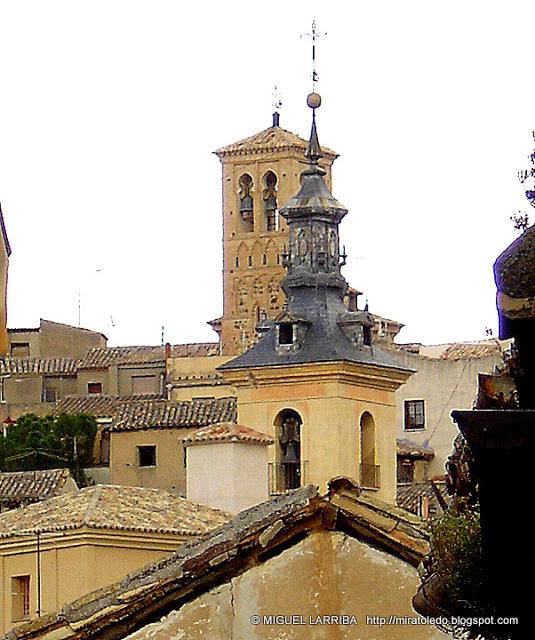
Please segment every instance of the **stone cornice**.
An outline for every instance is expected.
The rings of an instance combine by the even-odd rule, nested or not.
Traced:
[[[226,382],[236,387],[279,385],[300,383],[341,382],[348,384],[384,390],[395,391],[412,376],[412,371],[387,367],[369,365],[344,361],[312,363],[281,366],[228,369],[221,371]]]

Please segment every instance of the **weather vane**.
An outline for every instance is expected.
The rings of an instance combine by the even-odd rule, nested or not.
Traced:
[[[320,37],[327,36],[327,32],[322,34],[318,33],[317,28],[316,22],[314,19],[312,23],[312,28],[310,33],[303,34],[299,37],[310,37],[312,41],[312,92],[315,93],[316,89],[316,83],[319,79],[316,69],[316,44]]]

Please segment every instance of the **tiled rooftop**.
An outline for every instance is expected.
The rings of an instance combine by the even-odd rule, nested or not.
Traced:
[[[236,442],[267,445],[273,444],[274,440],[270,436],[247,427],[230,422],[221,422],[201,429],[190,435],[183,438],[182,442],[186,445],[231,442]]]
[[[397,490],[397,505],[402,508],[415,514],[419,513],[423,498],[427,498],[430,512],[440,514],[444,504],[449,504],[450,498],[447,492],[445,481],[427,481],[425,482],[420,482],[404,485],[398,485]],[[437,496],[437,492],[440,497]]]
[[[21,358],[15,358],[7,357],[0,361],[0,375],[75,375],[80,367],[81,360],[68,358],[45,358],[45,359],[29,357]]]
[[[434,457],[435,453],[431,447],[423,445],[420,445],[404,438],[399,438],[397,441],[397,454],[408,457],[421,458],[430,460]]]
[[[14,472],[0,472],[0,501],[16,501],[26,499],[34,499],[43,500],[57,495],[64,487],[67,480],[71,477],[69,469],[52,469],[45,470]]]
[[[100,348],[92,348],[82,360],[80,368],[85,369],[106,368],[113,364],[149,364],[165,362],[165,346],[127,346]],[[219,355],[219,343],[188,343],[184,344],[171,345],[171,356],[176,357],[185,357]]]
[[[193,536],[202,535],[224,524],[231,517],[222,511],[194,503],[171,493],[160,489],[105,485],[99,485],[83,489],[76,493],[59,496],[46,501],[0,514],[0,538],[14,537],[22,533],[64,531],[86,527],[94,529],[104,529]]]
[[[183,545],[174,553],[127,576],[121,581],[87,595],[65,606],[59,611],[18,627],[7,634],[6,640],[29,640],[36,637],[104,640],[124,637],[125,628],[130,633],[173,608],[177,608],[255,566],[259,566],[271,556],[302,540],[304,536],[322,529],[342,531],[364,542],[402,559],[416,568],[429,549],[428,535],[422,527],[422,520],[406,510],[360,494],[360,490],[347,479],[339,478],[329,483],[329,495],[321,498],[316,487],[308,486],[270,500],[244,511],[200,541]]]
[[[433,345],[424,345],[420,343],[394,344],[392,348],[433,359],[453,361],[471,359],[476,359],[494,356],[498,356],[509,348],[511,341],[507,341],[493,339],[479,341],[448,343]]]
[[[277,127],[271,127],[258,133],[239,141],[223,147],[214,152],[220,157],[232,155],[237,155],[263,153],[293,149],[305,151],[308,145],[308,141],[287,130]],[[325,156],[337,157],[337,153],[327,148],[322,146],[322,151]]]
[[[111,429],[115,431],[127,431],[139,429],[159,428],[200,427],[222,422],[235,422],[237,418],[237,406],[235,397],[226,397],[214,399],[200,399],[189,401],[174,402],[153,394],[116,397],[96,394],[85,396],[68,396],[62,399],[53,410],[52,415],[86,413],[93,415],[97,418],[110,418],[113,422]]]
[[[112,418],[119,412],[119,405],[126,403],[130,403],[154,401],[158,400],[165,401],[159,394],[149,394],[126,396],[111,396],[99,394],[90,394],[85,396],[71,395],[67,395],[58,402],[51,413],[54,417],[64,413],[69,414],[86,413],[94,416],[97,418]]]
[[[237,410],[236,397],[225,397],[224,398],[176,402],[166,401],[154,401],[134,403],[125,403],[120,405],[111,430],[116,431],[126,431],[151,428],[201,427],[221,422],[235,422],[237,418]]]

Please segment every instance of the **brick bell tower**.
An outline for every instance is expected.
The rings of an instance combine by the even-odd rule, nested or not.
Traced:
[[[280,285],[285,273],[282,256],[288,249],[289,238],[287,221],[279,216],[279,210],[300,188],[301,174],[308,167],[304,155],[308,141],[280,127],[278,111],[273,114],[272,126],[248,138],[221,148],[215,152],[222,164],[223,264],[223,317],[209,323],[220,335],[223,355],[239,355],[256,341],[255,327],[260,320],[274,318],[281,312],[284,298]],[[334,151],[323,147],[323,156],[320,161],[327,185],[331,188],[331,165],[338,156]]]

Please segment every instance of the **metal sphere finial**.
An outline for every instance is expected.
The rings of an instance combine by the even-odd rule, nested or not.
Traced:
[[[315,109],[320,107],[321,103],[321,95],[315,92],[311,92],[307,97],[307,104],[311,109]]]

